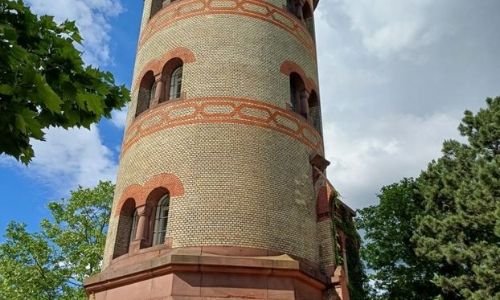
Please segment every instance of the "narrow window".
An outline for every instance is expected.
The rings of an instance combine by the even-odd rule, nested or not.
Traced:
[[[153,235],[153,245],[159,245],[165,243],[165,237],[167,230],[168,217],[169,209],[169,201],[170,199],[168,194],[163,196],[158,203],[156,210],[156,215],[154,228]]]
[[[138,216],[137,209],[135,209],[132,218],[132,226],[130,232],[129,245],[135,240],[136,236],[137,227],[138,221]]]
[[[152,0],[150,15],[150,18],[152,18],[156,13],[162,9],[163,4],[163,0]]]
[[[169,99],[177,99],[181,97],[182,77],[182,65],[178,67],[172,72],[170,83],[170,92]]]
[[[295,15],[295,0],[287,0],[287,10],[294,15]]]
[[[136,117],[148,109],[149,109],[151,102],[154,97],[155,89],[155,79],[152,71],[148,71],[144,76],[140,84],[137,102],[136,111],[135,115]]]
[[[306,2],[303,0],[287,0],[287,10],[296,17],[300,20],[304,19],[303,18],[302,11],[303,2]]]
[[[114,248],[113,254],[113,258],[115,258],[128,253],[130,245],[132,241],[132,236],[134,231],[133,227],[136,222],[134,219],[136,209],[135,208],[135,200],[131,198],[126,200],[122,207],[120,212],[115,243]]]
[[[306,1],[302,8],[302,14],[306,27],[308,30],[313,39],[315,39],[314,24],[314,19],[313,12],[310,6]]]
[[[162,73],[162,79],[161,79],[164,84],[164,89],[160,98],[158,102],[163,102],[169,100],[177,99],[182,98],[182,87],[183,65],[183,61],[179,58],[173,58],[166,63],[163,68]]]
[[[303,81],[300,76],[296,73],[290,73],[290,99],[289,103],[291,110],[307,118],[307,92]]]

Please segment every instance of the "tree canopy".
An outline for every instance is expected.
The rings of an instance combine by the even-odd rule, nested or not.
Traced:
[[[371,271],[374,298],[389,299],[500,299],[500,97],[486,99],[487,106],[475,114],[467,110],[459,128],[460,134],[468,140],[465,144],[451,139],[443,143],[443,157],[431,162],[416,180],[408,179],[382,188],[379,204],[360,210],[357,226],[365,232],[365,242],[362,248],[362,255]]]
[[[361,253],[368,268],[373,271],[369,277],[373,284],[372,298],[382,299],[419,300],[431,299],[438,295],[438,289],[430,281],[433,277],[433,272],[438,269],[434,264],[417,256],[415,252],[415,243],[411,240],[417,223],[417,217],[423,214],[424,210],[423,200],[418,191],[415,180],[407,178],[388,186],[383,187],[379,196],[379,204],[362,209],[358,211],[357,225],[359,229],[364,231],[364,243]]]
[[[79,188],[71,193],[71,197],[54,202],[50,202],[48,206],[52,216],[51,220],[45,219],[40,224],[40,232],[30,233],[24,224],[12,222],[8,225],[5,235],[5,240],[0,245],[0,299],[66,300],[87,299],[82,284],[84,277],[97,273],[100,268],[113,196],[114,186],[111,182],[100,182],[97,187],[90,189]]]
[[[464,299],[500,299],[500,147],[500,97],[487,99],[487,107],[475,114],[467,110],[459,128],[461,135],[467,138],[468,144],[450,140],[443,144],[443,157],[431,162],[426,170],[420,176],[418,180],[419,189],[424,199],[425,212],[418,220],[418,226],[413,238],[416,243],[416,251],[418,255],[446,267],[448,272],[444,273],[437,273],[433,281],[442,291]]]
[[[38,16],[32,13],[22,0],[0,0],[0,137],[0,153],[10,155],[27,164],[34,155],[31,139],[44,140],[43,130],[51,126],[59,126],[65,128],[76,127],[87,127],[105,117],[111,117],[111,110],[123,107],[129,98],[129,91],[123,86],[117,86],[111,73],[102,71],[91,66],[86,66],[75,45],[81,43],[82,39],[74,22],[66,21],[58,25],[51,16]]]

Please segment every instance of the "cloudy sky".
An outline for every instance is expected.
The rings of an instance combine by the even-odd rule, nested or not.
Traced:
[[[406,176],[417,176],[430,160],[439,156],[442,140],[457,137],[457,126],[465,109],[476,110],[483,105],[486,97],[500,95],[500,0],[471,0],[321,0],[316,12],[316,24],[318,47],[321,97],[327,158],[332,162],[327,175],[343,196],[344,201],[356,209],[376,203],[376,195],[381,186],[395,182]],[[0,212],[0,232],[13,219],[24,222],[35,228],[41,217],[47,216],[46,203],[64,196],[77,185],[92,186],[100,180],[114,180],[123,132],[124,112],[115,112],[113,120],[104,120],[90,130],[78,129],[68,130],[48,129],[46,142],[35,144],[36,158],[28,168],[6,157],[0,157],[0,189],[5,207]],[[139,24],[143,0],[28,0],[33,10],[40,14],[52,14],[59,20],[69,19],[76,20],[85,40],[82,48],[86,62],[113,72],[118,82],[130,86]]]

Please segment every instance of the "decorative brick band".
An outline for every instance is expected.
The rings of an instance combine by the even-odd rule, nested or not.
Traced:
[[[285,9],[273,5],[264,1],[254,0],[185,0],[172,2],[155,15],[147,24],[142,33],[139,43],[139,48],[157,32],[177,21],[195,16],[219,14],[226,14],[241,15],[258,19],[268,22],[275,25],[288,32],[298,39],[311,53],[315,58],[316,54],[314,41],[311,35],[303,23],[292,15]]]
[[[122,156],[141,138],[165,129],[181,126],[197,124],[219,124],[223,123],[232,124],[241,124],[271,129],[287,135],[301,142],[315,151],[322,153],[323,146],[321,135],[300,116],[293,112],[285,110],[276,106],[249,99],[229,97],[210,97],[208,98],[196,98],[178,101],[162,103],[136,118],[126,132],[122,150]]]
[[[173,174],[166,173],[162,173],[152,177],[146,182],[142,185],[138,184],[133,184],[125,188],[121,195],[120,199],[115,210],[115,214],[119,215],[122,209],[123,204],[129,199],[134,199],[137,208],[138,207],[145,205],[148,197],[154,190],[159,188],[163,188],[167,189],[171,198],[183,196],[185,191],[182,183],[178,177]]]

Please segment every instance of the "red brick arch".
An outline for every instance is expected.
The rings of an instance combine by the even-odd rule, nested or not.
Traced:
[[[148,62],[143,68],[140,74],[136,78],[134,83],[134,87],[138,85],[140,81],[147,72],[152,71],[154,75],[158,75],[162,73],[163,68],[171,59],[178,58],[182,60],[183,64],[187,64],[195,62],[196,58],[194,54],[189,48],[179,47],[165,53],[160,59],[154,59]]]
[[[297,64],[291,61],[287,60],[283,62],[280,68],[280,72],[288,76],[292,73],[296,73],[301,77],[304,82],[306,90],[309,92],[318,90],[316,84],[312,78],[306,76],[306,75],[302,68]]]
[[[125,188],[121,195],[120,199],[118,203],[115,211],[115,215],[119,215],[125,203],[129,199],[134,199],[136,207],[139,207],[145,205],[148,197],[153,191],[159,188],[163,188],[168,190],[170,197],[173,198],[183,196],[185,192],[183,185],[179,178],[175,175],[170,173],[163,173],[154,176],[142,185],[138,184],[132,184]]]

